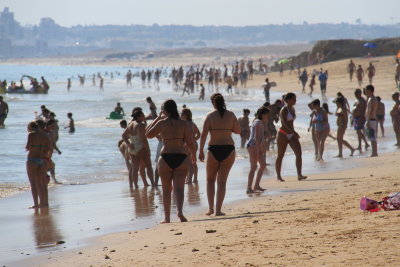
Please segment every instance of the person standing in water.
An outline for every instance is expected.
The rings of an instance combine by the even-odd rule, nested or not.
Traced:
[[[39,130],[38,124],[35,122],[30,122],[28,125],[28,138],[26,146],[26,150],[28,151],[26,166],[28,177],[30,182],[32,195],[34,204],[31,208],[48,208],[49,205],[48,200],[48,193],[47,188],[49,180],[46,176],[46,166],[44,162],[43,157],[47,154],[49,149],[51,148],[51,144],[49,138]]]
[[[316,99],[312,101],[312,103],[313,113],[311,119],[311,120],[313,124],[313,129],[315,132],[316,141],[318,146],[318,155],[316,160],[319,161],[323,161],[323,157],[325,142],[330,130],[327,111],[325,109],[321,108],[320,99]]]
[[[207,180],[207,193],[209,209],[206,215],[211,215],[215,213],[216,216],[226,215],[221,211],[226,191],[226,184],[230,170],[235,160],[235,149],[234,142],[232,138],[232,133],[236,134],[240,134],[240,126],[234,113],[226,109],[225,101],[222,95],[218,93],[216,93],[211,96],[211,101],[215,109],[206,115],[200,140],[199,158],[200,162],[205,160],[204,149],[205,144],[208,134],[210,134],[210,139],[208,145],[208,149],[206,166]],[[215,192],[215,185],[216,181],[218,186],[216,196],[216,203],[214,208]]]
[[[7,117],[9,112],[9,108],[7,103],[3,100],[3,96],[0,96],[0,128],[4,128],[5,126],[4,122]]]
[[[353,156],[355,149],[345,140],[344,139],[344,135],[347,128],[348,122],[348,112],[345,98],[343,97],[337,97],[334,102],[336,103],[337,107],[336,113],[335,113],[337,117],[337,140],[339,153],[338,153],[337,157],[342,158],[343,156],[342,152],[343,148],[343,145],[350,149],[351,153],[350,156]]]
[[[400,96],[399,92],[396,92],[392,94],[392,99],[394,102],[394,104],[390,112],[390,116],[391,116],[393,128],[396,136],[396,141],[397,141],[395,145],[396,146],[400,147]]]
[[[238,120],[241,130],[240,136],[241,138],[241,148],[244,148],[247,140],[249,139],[250,135],[249,118],[250,110],[248,109],[243,109],[243,116],[238,118]]]
[[[352,123],[357,133],[358,139],[358,145],[357,150],[359,150],[361,154],[362,152],[362,141],[366,142],[365,143],[365,148],[366,150],[369,146],[364,134],[365,122],[366,122],[365,115],[367,104],[366,100],[362,97],[362,93],[361,89],[356,89],[355,92],[356,101],[354,104],[352,114],[353,119]]]
[[[197,140],[199,140],[200,136],[200,132],[196,124],[193,122],[192,117],[192,113],[190,109],[186,108],[184,108],[181,113],[181,120],[182,120],[186,121],[189,125],[192,132],[193,140],[193,144],[195,148],[195,153],[197,153],[198,147]],[[198,172],[198,168],[196,163],[189,162],[189,171],[186,182],[188,184],[194,183],[198,183],[198,178],[197,180]]]
[[[296,164],[298,179],[299,181],[307,178],[307,176],[303,176],[302,171],[302,155],[301,146],[299,140],[300,136],[294,129],[294,121],[296,117],[294,106],[296,103],[296,95],[293,93],[289,93],[284,96],[284,100],[286,104],[280,111],[281,127],[278,132],[277,139],[278,153],[275,166],[276,170],[277,176],[278,181],[284,182],[281,176],[281,171],[282,161],[286,151],[287,146],[290,145],[295,154],[296,158]]]
[[[72,79],[68,78],[67,83],[67,90],[70,91],[71,85],[71,80]]]
[[[163,141],[163,146],[158,164],[158,169],[162,182],[164,213],[164,220],[160,223],[170,223],[171,192],[174,191],[176,202],[177,214],[181,222],[187,221],[183,214],[184,193],[185,185],[185,180],[189,170],[188,160],[192,160],[193,164],[196,160],[195,155],[195,149],[192,132],[188,123],[184,121],[180,120],[176,104],[174,100],[166,100],[162,106],[162,111],[146,129],[146,138],[153,138],[160,135]],[[188,156],[187,152],[190,152],[190,159]]]
[[[378,125],[377,116],[378,102],[374,94],[374,86],[372,85],[368,85],[365,89],[365,93],[368,97],[366,113],[367,127],[367,137],[370,139],[372,150],[370,157],[374,157],[378,156],[377,147],[377,131]]]
[[[385,104],[382,102],[380,97],[378,95],[376,98],[378,102],[377,113],[377,117],[378,123],[380,127],[382,133],[382,137],[386,136],[385,135],[384,129],[385,113]],[[377,136],[378,134],[379,126],[377,129]]]
[[[75,132],[74,119],[72,117],[73,114],[72,113],[68,113],[67,116],[69,120],[69,125],[63,128],[65,129],[69,128],[69,133],[72,134]]]
[[[264,154],[265,148],[267,144],[264,135],[264,125],[267,125],[269,118],[269,110],[266,106],[262,106],[257,110],[256,115],[256,119],[254,120],[252,125],[250,138],[247,144],[247,149],[249,154],[250,164],[250,170],[248,176],[248,183],[246,193],[249,194],[254,193],[258,191],[265,191],[265,189],[260,186],[260,181],[266,167],[266,162]],[[259,168],[257,172],[256,180],[253,188],[253,184],[254,176],[257,169],[257,163],[259,164]]]

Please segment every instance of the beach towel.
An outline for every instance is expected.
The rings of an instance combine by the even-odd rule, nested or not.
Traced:
[[[385,210],[400,210],[400,192],[395,192],[397,193],[392,193],[388,196],[382,199],[381,207]]]

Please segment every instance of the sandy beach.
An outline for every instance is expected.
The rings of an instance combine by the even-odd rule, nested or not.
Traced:
[[[280,190],[286,193],[279,195],[260,195],[248,200],[228,205],[224,209],[228,215],[224,217],[211,217],[200,214],[189,216],[189,223],[173,223],[166,225],[159,225],[151,229],[118,233],[94,239],[88,247],[83,247],[65,252],[46,253],[35,260],[38,266],[290,266],[345,266],[393,266],[398,260],[400,215],[398,211],[382,211],[374,213],[363,212],[359,208],[359,200],[363,195],[378,200],[392,192],[399,191],[400,181],[399,151],[376,158],[361,159],[365,167],[342,171],[312,175],[305,182],[299,182],[292,177],[284,183],[279,183],[274,180],[264,181],[262,185],[271,190]]]

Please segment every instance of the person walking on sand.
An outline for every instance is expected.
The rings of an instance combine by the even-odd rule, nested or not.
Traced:
[[[362,152],[362,141],[366,142],[365,143],[365,148],[366,150],[369,146],[364,133],[365,122],[366,122],[365,116],[365,112],[367,107],[367,103],[365,99],[362,97],[362,93],[361,89],[356,89],[355,92],[356,101],[354,104],[352,114],[352,124],[357,133],[358,141],[358,145],[357,150],[359,150],[361,154]]]
[[[320,87],[321,93],[323,99],[326,99],[326,95],[327,85],[328,75],[327,71],[322,71],[322,68],[318,78],[320,83]]]
[[[365,89],[365,93],[368,97],[366,113],[367,127],[367,136],[371,142],[372,152],[370,156],[370,157],[374,157],[378,156],[377,147],[377,131],[378,125],[377,116],[378,102],[374,94],[374,86],[372,85],[368,85]]]
[[[266,106],[262,106],[257,110],[256,115],[256,119],[254,120],[252,125],[250,138],[247,144],[247,149],[249,154],[250,164],[250,170],[248,176],[248,183],[246,193],[249,194],[254,193],[260,191],[265,191],[265,189],[260,186],[260,182],[263,174],[266,167],[266,160],[264,154],[265,148],[267,144],[264,135],[264,125],[268,124],[269,116],[269,110]],[[257,169],[257,163],[259,164],[259,168],[257,172],[255,183],[253,188],[253,182],[255,173]]]
[[[161,109],[162,111],[157,117],[146,129],[146,138],[153,138],[159,135],[162,137],[163,145],[160,158],[158,162],[158,168],[162,183],[164,212],[164,220],[160,223],[170,223],[171,192],[174,191],[176,202],[177,214],[181,222],[187,221],[183,214],[183,209],[185,182],[189,169],[189,159],[194,163],[196,160],[195,156],[196,154],[193,138],[192,130],[187,122],[180,120],[179,115],[175,101],[170,99],[164,102]]]
[[[28,152],[26,167],[29,180],[31,186],[31,190],[34,204],[31,208],[48,208],[49,205],[48,200],[48,192],[47,188],[49,181],[46,176],[46,167],[43,158],[51,147],[50,141],[48,137],[40,131],[37,122],[30,122],[28,125],[28,138],[26,146],[26,149]]]
[[[323,156],[325,143],[327,136],[328,138],[330,128],[329,126],[328,115],[325,109],[321,108],[321,104],[319,99],[314,99],[311,103],[313,109],[313,113],[311,119],[311,120],[313,124],[313,129],[315,132],[316,141],[318,146],[318,155],[316,160],[319,161],[323,161]]]
[[[306,70],[305,68],[299,77],[299,82],[301,82],[302,86],[302,92],[301,92],[302,94],[305,93],[305,87],[308,80],[308,75]]]
[[[0,128],[4,128],[5,126],[4,122],[7,117],[9,112],[9,108],[7,103],[3,100],[3,96],[0,96]]]
[[[368,68],[366,69],[369,80],[369,84],[372,84],[374,76],[375,76],[376,71],[375,66],[373,66],[372,62],[370,62]]]
[[[393,128],[396,136],[396,141],[397,141],[395,145],[396,146],[400,147],[400,96],[399,92],[396,92],[392,94],[392,99],[394,102],[394,104],[390,112],[390,116],[391,116]]]
[[[286,151],[287,146],[290,145],[295,154],[296,158],[296,166],[298,178],[299,181],[308,178],[302,175],[302,155],[301,146],[299,140],[300,136],[294,129],[294,121],[296,117],[294,106],[296,103],[296,95],[293,93],[289,93],[284,96],[284,100],[286,104],[281,110],[280,113],[281,127],[278,132],[277,139],[278,154],[276,160],[275,168],[276,168],[277,177],[278,181],[284,182],[285,180],[282,179],[281,174],[282,161]]]
[[[350,60],[350,62],[347,67],[347,71],[349,74],[349,79],[351,83],[352,81],[353,76],[355,69],[356,71],[356,66],[352,60]]]
[[[264,82],[263,87],[265,99],[266,102],[270,102],[270,95],[271,83],[270,83],[268,78],[266,78],[265,80],[265,84]]]
[[[67,113],[67,116],[69,120],[69,125],[63,128],[65,129],[69,128],[69,133],[72,134],[75,132],[74,119],[72,118],[73,114],[71,113]]]
[[[184,108],[181,113],[181,120],[182,120],[186,121],[189,125],[192,132],[193,142],[193,144],[195,148],[195,153],[197,153],[198,147],[197,141],[199,140],[200,136],[200,132],[196,124],[193,122],[192,117],[192,113],[190,109],[186,108]],[[197,180],[198,174],[198,168],[196,162],[192,163],[194,162],[189,161],[189,170],[186,182],[188,184],[192,184],[192,182],[196,184],[198,183],[198,178]]]
[[[206,166],[207,180],[207,193],[209,209],[206,215],[211,215],[215,213],[216,216],[226,215],[221,211],[226,191],[226,184],[230,170],[235,160],[235,148],[232,133],[236,134],[240,134],[240,126],[234,113],[226,109],[225,101],[222,95],[218,93],[211,95],[211,101],[215,109],[206,115],[200,140],[199,158],[200,162],[205,160],[204,147],[208,134],[210,134],[210,139],[208,143],[208,149]],[[217,181],[217,188],[215,209],[214,210],[215,190],[215,184]]]
[[[385,104],[381,101],[381,97],[377,96],[376,98],[378,102],[377,111],[377,120],[380,127],[382,133],[382,137],[386,136],[385,135],[384,129],[385,113]],[[377,135],[378,137],[379,128],[378,126],[377,131]]]
[[[351,153],[350,156],[353,156],[355,149],[345,140],[344,139],[344,135],[347,128],[348,122],[348,112],[345,99],[344,97],[339,97],[334,100],[337,106],[337,109],[335,114],[337,117],[337,139],[339,154],[335,157],[342,158],[343,156],[342,152],[343,148],[343,145],[350,149]]]
[[[364,71],[361,65],[359,65],[358,69],[356,71],[357,81],[358,79],[358,84],[361,88],[363,82],[364,72]]]
[[[147,174],[150,180],[152,186],[155,186],[154,177],[150,156],[151,156],[149,145],[145,135],[146,129],[145,121],[145,117],[141,109],[134,109],[132,116],[132,120],[122,134],[122,138],[127,145],[129,154],[130,154],[131,166],[129,178],[130,178],[129,183],[130,188],[133,188],[133,184],[138,189],[138,175],[140,167],[140,162],[143,161],[145,166],[147,170]],[[145,187],[149,186],[144,175],[142,176],[143,184]]]
[[[312,94],[314,90],[314,85],[315,87],[316,81],[315,82],[316,75],[314,74],[312,74],[310,84],[309,82],[310,91],[308,95],[311,97],[312,97]]]

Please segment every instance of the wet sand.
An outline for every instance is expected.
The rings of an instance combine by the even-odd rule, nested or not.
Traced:
[[[382,211],[375,213],[362,212],[359,208],[359,199],[364,195],[378,200],[392,192],[399,191],[400,182],[399,178],[400,166],[398,162],[400,151],[375,158],[362,159],[366,166],[345,170],[312,175],[305,181],[299,182],[292,176],[283,184],[271,179],[262,181],[262,185],[268,188],[269,194],[255,195],[250,199],[233,202],[225,206],[224,210],[228,215],[223,217],[205,216],[203,212],[188,216],[189,222],[164,225],[141,231],[128,231],[99,237],[88,242],[89,246],[81,246],[70,251],[61,247],[69,248],[75,246],[68,241],[55,251],[45,252],[29,261],[18,262],[18,266],[28,266],[34,260],[38,266],[203,266],[262,266],[266,265],[279,266],[341,266],[350,264],[352,266],[386,266],[396,264],[400,243],[398,242],[400,217],[399,211]],[[275,195],[271,192],[282,192]]]

